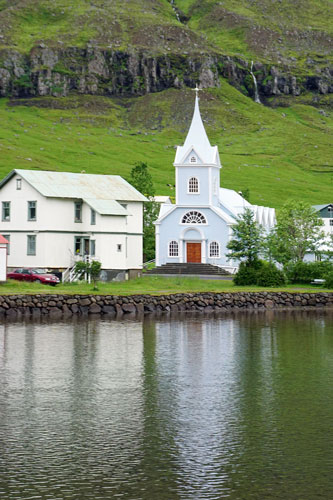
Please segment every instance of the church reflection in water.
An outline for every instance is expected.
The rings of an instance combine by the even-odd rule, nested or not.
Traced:
[[[93,320],[58,323],[10,323],[0,325],[0,373],[1,437],[7,444],[0,452],[7,484],[4,491],[9,498],[17,483],[23,484],[26,492],[32,496],[40,487],[51,496],[59,493],[59,483],[69,492],[80,492],[82,497],[98,499],[118,495],[127,498],[216,498],[237,491],[238,495],[247,495],[250,478],[255,476],[263,495],[272,468],[282,474],[287,451],[291,468],[300,452],[307,466],[311,460],[311,451],[305,449],[313,439],[313,428],[302,425],[305,416],[309,419],[309,407],[314,408],[312,416],[321,415],[321,433],[316,438],[316,449],[327,449],[324,430],[332,408],[332,371],[333,347],[332,314],[292,313],[271,312],[220,316],[147,317],[142,320],[105,321]]]

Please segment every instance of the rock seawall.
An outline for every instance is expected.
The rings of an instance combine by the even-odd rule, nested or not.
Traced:
[[[20,295],[0,296],[0,318],[25,318],[46,316],[53,317],[69,317],[73,315],[85,316],[89,315],[114,316],[154,313],[166,313],[199,311],[207,313],[217,311],[267,309],[333,307],[333,292],[303,293],[271,292],[236,292],[234,293],[186,293],[157,296],[149,295],[118,296],[80,295]]]

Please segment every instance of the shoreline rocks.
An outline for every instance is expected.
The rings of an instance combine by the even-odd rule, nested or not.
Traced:
[[[157,296],[149,295],[116,296],[108,295],[60,295],[52,294],[44,295],[40,294],[32,295],[14,295],[0,296],[0,318],[38,318],[42,317],[57,318],[96,315],[108,317],[132,317],[137,315],[161,313],[198,312],[210,313],[217,311],[247,310],[298,309],[333,308],[333,292],[299,293],[277,292],[245,292],[223,293],[203,292],[201,293],[183,293]]]

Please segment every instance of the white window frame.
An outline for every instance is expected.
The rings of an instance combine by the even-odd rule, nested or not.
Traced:
[[[196,177],[193,176],[188,179],[187,188],[188,188],[187,193],[189,194],[193,194],[195,195],[200,194],[200,186],[199,179]],[[197,190],[195,191],[191,190],[191,185],[191,181],[196,181],[197,186]]]
[[[9,201],[2,201],[2,221],[5,222],[10,222],[11,216],[11,202]],[[7,210],[8,208],[8,217],[5,217],[5,210]]]
[[[37,219],[37,202],[36,200],[32,200],[27,202],[28,208],[28,221],[36,221]],[[31,217],[31,209],[34,208],[35,210],[35,217]],[[34,204],[34,206],[31,205]]]
[[[174,240],[170,240],[168,244],[168,257],[174,258],[179,257],[179,245],[178,241]],[[173,252],[177,252],[175,253],[174,253]],[[172,249],[173,251],[172,253]]]
[[[21,178],[17,178],[16,181],[16,190],[21,190],[22,188],[22,180]]]
[[[77,223],[82,223],[82,218],[83,206],[83,202],[81,201],[75,201],[74,204],[74,222]],[[80,218],[77,217],[77,212],[78,208],[80,211]]]
[[[91,208],[91,225],[96,225],[96,212],[95,210]]]
[[[192,210],[185,212],[182,216],[180,222],[181,225],[191,226],[192,225],[207,225],[207,220],[205,216],[200,212],[197,210]],[[206,222],[183,222],[184,218],[190,214],[197,214],[201,216],[204,220]]]
[[[30,256],[36,256],[37,244],[37,236],[35,235],[27,235],[27,255]],[[33,244],[31,247],[31,243],[33,242]]]
[[[220,246],[219,242],[215,241],[210,242],[209,247],[209,258],[214,258],[212,259],[220,258]],[[217,246],[217,254],[212,255],[212,249],[215,248],[215,250]]]

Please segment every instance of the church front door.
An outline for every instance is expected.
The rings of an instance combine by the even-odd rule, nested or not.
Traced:
[[[201,263],[201,243],[187,243],[187,262],[190,263]]]

